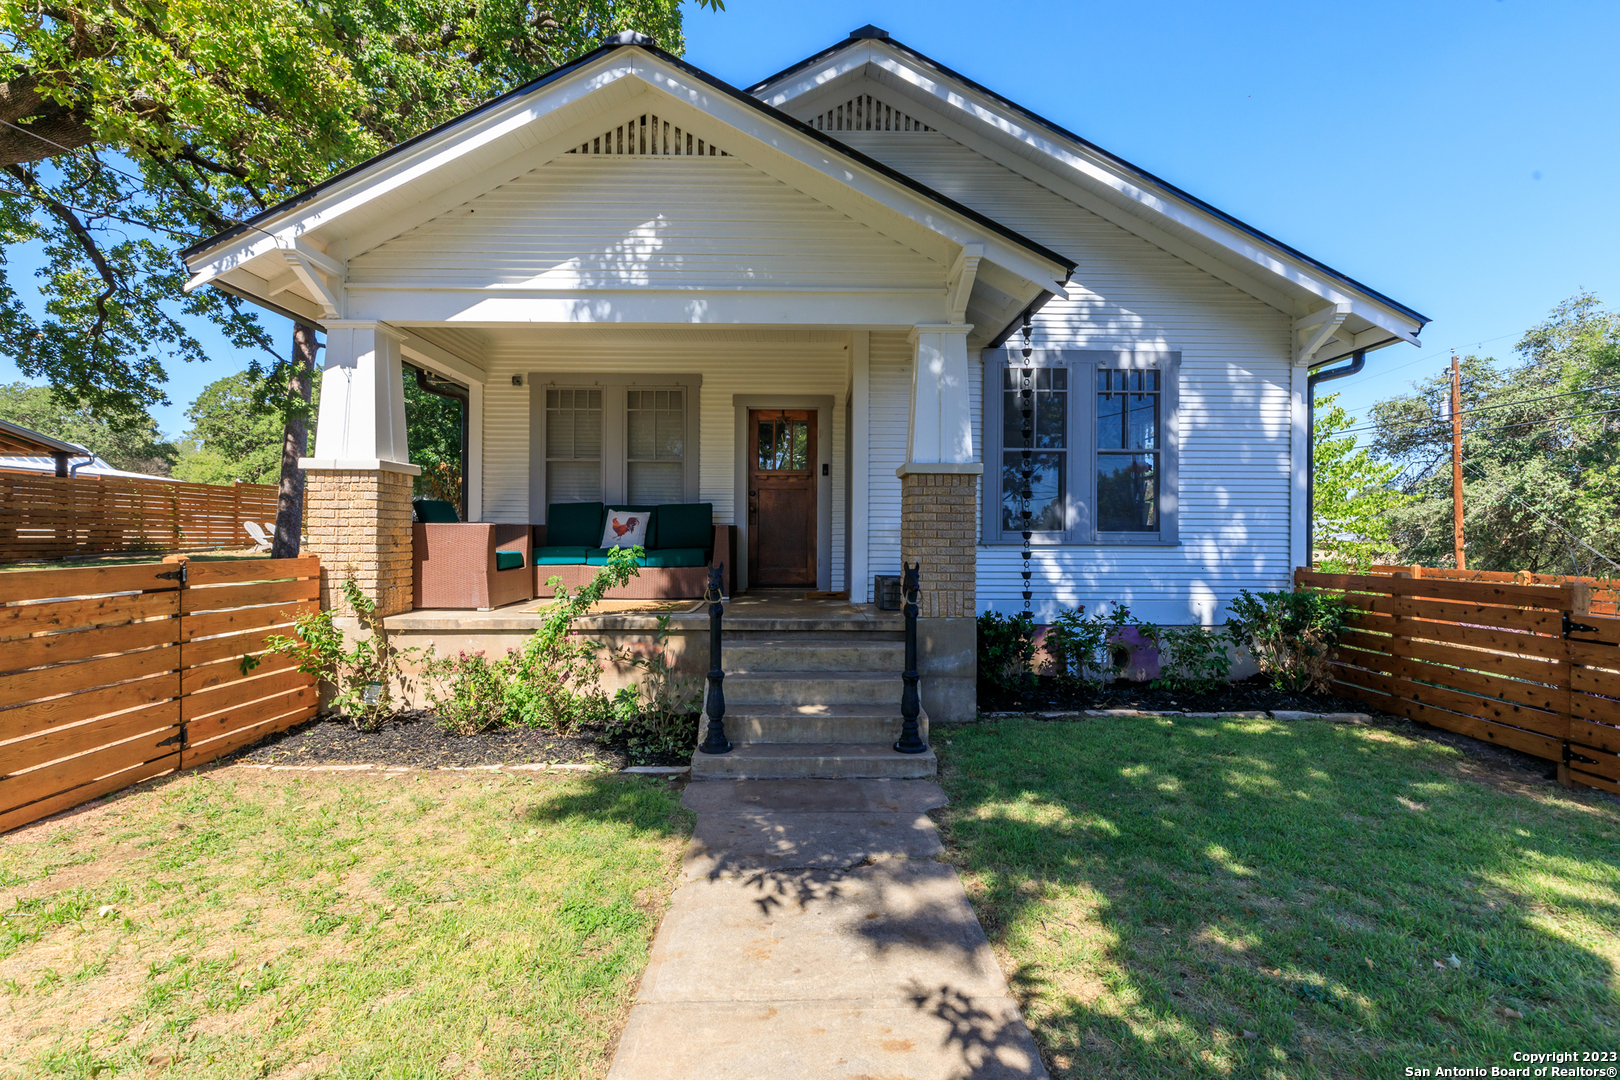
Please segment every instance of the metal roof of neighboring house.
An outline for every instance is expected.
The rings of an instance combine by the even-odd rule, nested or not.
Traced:
[[[66,442],[11,422],[0,419],[0,455],[48,455],[64,453],[82,457],[91,455],[86,448]]]
[[[75,463],[74,475],[82,477],[91,476],[155,480],[179,483],[176,478],[118,470],[99,457],[79,449],[75,455],[89,460]],[[55,458],[51,456],[31,456],[0,453],[0,472],[11,471],[54,473],[56,466]]]

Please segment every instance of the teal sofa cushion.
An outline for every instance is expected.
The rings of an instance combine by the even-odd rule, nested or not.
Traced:
[[[705,548],[668,548],[648,552],[644,558],[642,565],[649,568],[702,567],[707,565],[706,552]]]
[[[576,547],[595,548],[600,542],[604,505],[600,502],[581,502],[577,503],[553,503],[548,507],[546,543],[548,547]]]
[[[415,521],[419,523],[459,523],[460,519],[455,505],[447,501],[427,499],[413,500],[413,509]]]
[[[584,546],[546,546],[535,551],[534,558],[535,565],[576,565],[585,563],[587,556],[595,549]]]
[[[497,550],[496,555],[496,571],[502,571],[522,568],[524,564],[524,557],[522,551],[505,551]]]
[[[712,546],[714,533],[712,502],[686,504],[666,504],[658,506],[654,514],[654,531],[649,536],[649,550],[655,550],[699,548],[705,551]]]

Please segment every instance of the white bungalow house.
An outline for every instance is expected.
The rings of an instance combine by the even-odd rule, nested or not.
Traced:
[[[568,499],[701,501],[738,530],[737,587],[791,585],[872,599],[873,578],[921,558],[927,647],[938,675],[966,681],[952,706],[936,688],[931,713],[972,713],[972,617],[1024,606],[1019,390],[1027,319],[1034,398],[1031,603],[1039,619],[1075,604],[1124,603],[1161,624],[1218,623],[1236,590],[1285,588],[1307,556],[1308,373],[1336,360],[1418,338],[1424,316],[1150,175],[870,27],[745,90],[730,86],[632,33],[184,252],[192,277],[326,330],[318,441],[310,460],[310,548],[357,573],[389,611],[410,608],[409,451],[403,426],[402,363],[464,383],[470,394],[468,519],[534,525]],[[760,421],[799,426],[814,479],[791,497],[758,499]],[[661,450],[627,435],[654,405],[680,435]]]

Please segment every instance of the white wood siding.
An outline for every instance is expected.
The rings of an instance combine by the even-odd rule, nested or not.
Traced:
[[[909,419],[912,349],[906,333],[873,333],[870,339],[870,399],[867,524],[869,539],[869,575],[901,573],[901,483],[895,472],[904,463]],[[870,580],[862,585],[870,589]]]
[[[947,268],[733,157],[639,157],[572,154],[554,160],[350,261],[349,280],[356,287],[403,286],[448,288],[611,289],[700,289],[797,288],[939,292]]]
[[[734,394],[826,395],[835,398],[830,422],[832,563],[831,579],[837,589],[845,585],[845,406],[849,374],[848,336],[822,332],[673,330],[669,331],[495,331],[475,347],[490,371],[484,405],[484,520],[536,524],[543,515],[529,505],[529,375],[540,371],[564,381],[573,374],[587,385],[595,372],[697,374],[703,376],[699,402],[700,501],[713,502],[717,521],[735,522],[736,460]],[[524,375],[524,386],[511,386],[512,375]],[[903,446],[905,414],[902,408],[899,440]]]
[[[1077,546],[1039,551],[1034,563],[1036,604],[1043,619],[1063,606],[1126,603],[1143,618],[1169,623],[1224,621],[1224,604],[1239,588],[1276,589],[1290,583],[1290,317],[940,133],[839,132],[838,138],[1079,262],[1065,300],[1052,300],[1035,319],[1034,340],[1039,346],[1085,348],[1148,344],[1181,351],[1180,548]],[[980,547],[978,607],[1014,610],[1021,606],[1018,548]],[[878,337],[873,335],[874,491],[874,573],[884,564],[877,558],[880,530],[889,529],[878,512],[877,417],[888,407],[879,388]],[[982,439],[982,386],[975,380],[975,440]],[[898,416],[903,435],[905,416],[903,392]],[[898,525],[891,562],[898,566]]]

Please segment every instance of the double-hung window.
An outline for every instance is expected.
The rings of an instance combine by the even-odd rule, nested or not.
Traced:
[[[1180,354],[1166,351],[1096,350],[1038,350],[1031,356],[1031,369],[1026,375],[1020,350],[1000,350],[985,354],[985,442],[992,467],[986,470],[984,537],[986,543],[1021,543],[1026,499],[1031,518],[1032,541],[1037,544],[1093,544],[1174,543],[1177,539],[1177,378]],[[1026,441],[1023,391],[1028,380],[1030,414]]]
[[[584,501],[646,506],[698,500],[697,409],[701,375],[677,375],[533,373],[529,376],[531,424],[529,497],[532,516],[537,523],[549,503]]]

